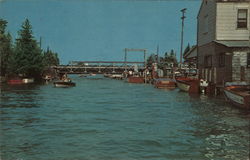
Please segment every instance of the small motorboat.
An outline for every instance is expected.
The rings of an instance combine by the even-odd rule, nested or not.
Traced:
[[[24,82],[22,83],[26,84],[30,83],[34,83],[34,78],[25,78],[21,80]]]
[[[10,79],[6,82],[11,85],[20,84],[24,84],[22,79],[17,78],[15,79]]]
[[[224,88],[224,92],[225,96],[230,102],[236,106],[247,109],[250,109],[250,85],[245,82],[227,82]]]
[[[156,79],[154,83],[155,88],[164,89],[172,89],[176,88],[176,84],[175,80],[168,78],[163,78],[159,79]]]
[[[54,82],[54,86],[57,87],[67,88],[68,87],[74,87],[75,85],[75,83],[74,82],[70,82],[56,81],[58,82]]]
[[[65,79],[67,80],[63,80],[54,82],[54,86],[57,87],[65,88],[70,87],[74,87],[76,84],[69,79]]]
[[[180,77],[176,79],[176,83],[179,89],[186,92],[193,93],[199,93],[200,91],[200,87],[199,89],[200,83],[199,85],[200,81],[197,79],[186,77]]]
[[[79,77],[87,77],[87,75],[85,74],[80,74]]]

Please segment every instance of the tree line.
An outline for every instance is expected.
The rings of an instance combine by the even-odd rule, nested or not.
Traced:
[[[151,67],[152,65],[152,63],[157,63],[157,67],[160,69],[164,69],[163,70],[167,68],[178,67],[178,62],[176,57],[176,53],[172,48],[170,52],[165,52],[164,56],[159,56],[158,54],[154,54],[154,53],[150,55],[147,59],[147,66]],[[191,51],[190,50],[190,45],[188,44],[183,53],[184,56],[187,52]]]
[[[5,77],[15,77],[19,76],[24,77],[29,77],[39,79],[42,77],[42,73],[50,68],[50,66],[59,65],[59,61],[58,54],[47,48],[47,50],[43,50],[39,44],[39,42],[34,38],[31,25],[29,20],[27,19],[22,23],[21,28],[18,32],[18,38],[16,38],[14,42],[10,33],[6,31],[7,24],[8,22],[6,20],[0,19],[0,76]]]
[[[147,66],[151,67],[152,65],[152,63],[157,63],[158,68],[161,69],[166,69],[166,68],[178,66],[178,64],[176,56],[176,52],[172,49],[169,53],[167,52],[165,52],[164,56],[160,56],[156,54],[152,54],[148,57],[147,62]]]

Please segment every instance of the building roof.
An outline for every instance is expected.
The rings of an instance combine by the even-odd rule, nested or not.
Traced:
[[[197,57],[197,45],[193,46],[192,47],[188,52],[183,55],[184,58],[186,59],[190,58]]]
[[[238,41],[240,40],[236,41],[238,40],[232,41],[219,41],[215,40],[214,42],[221,44],[228,47],[250,47],[250,41],[245,40],[247,41]]]

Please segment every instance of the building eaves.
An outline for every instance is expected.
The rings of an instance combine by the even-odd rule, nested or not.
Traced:
[[[214,42],[218,43],[219,44],[223,45],[227,47],[233,47],[237,48],[240,47],[245,48],[250,47],[250,41],[245,40],[247,41],[219,41],[215,40]]]

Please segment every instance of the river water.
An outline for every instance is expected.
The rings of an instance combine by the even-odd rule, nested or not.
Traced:
[[[76,87],[70,88],[54,88],[52,84],[32,85],[1,86],[1,102],[0,115],[1,133],[0,137],[1,151],[1,160],[123,160],[245,160],[249,159],[250,141],[250,132],[249,128],[250,120],[250,113],[236,108],[225,102],[223,98],[216,98],[204,96],[191,96],[185,92],[181,92],[177,89],[171,91],[156,89],[153,86],[145,84],[131,84],[118,80],[112,80],[100,77],[98,78],[81,78],[76,76],[72,76],[72,80],[76,82]]]

